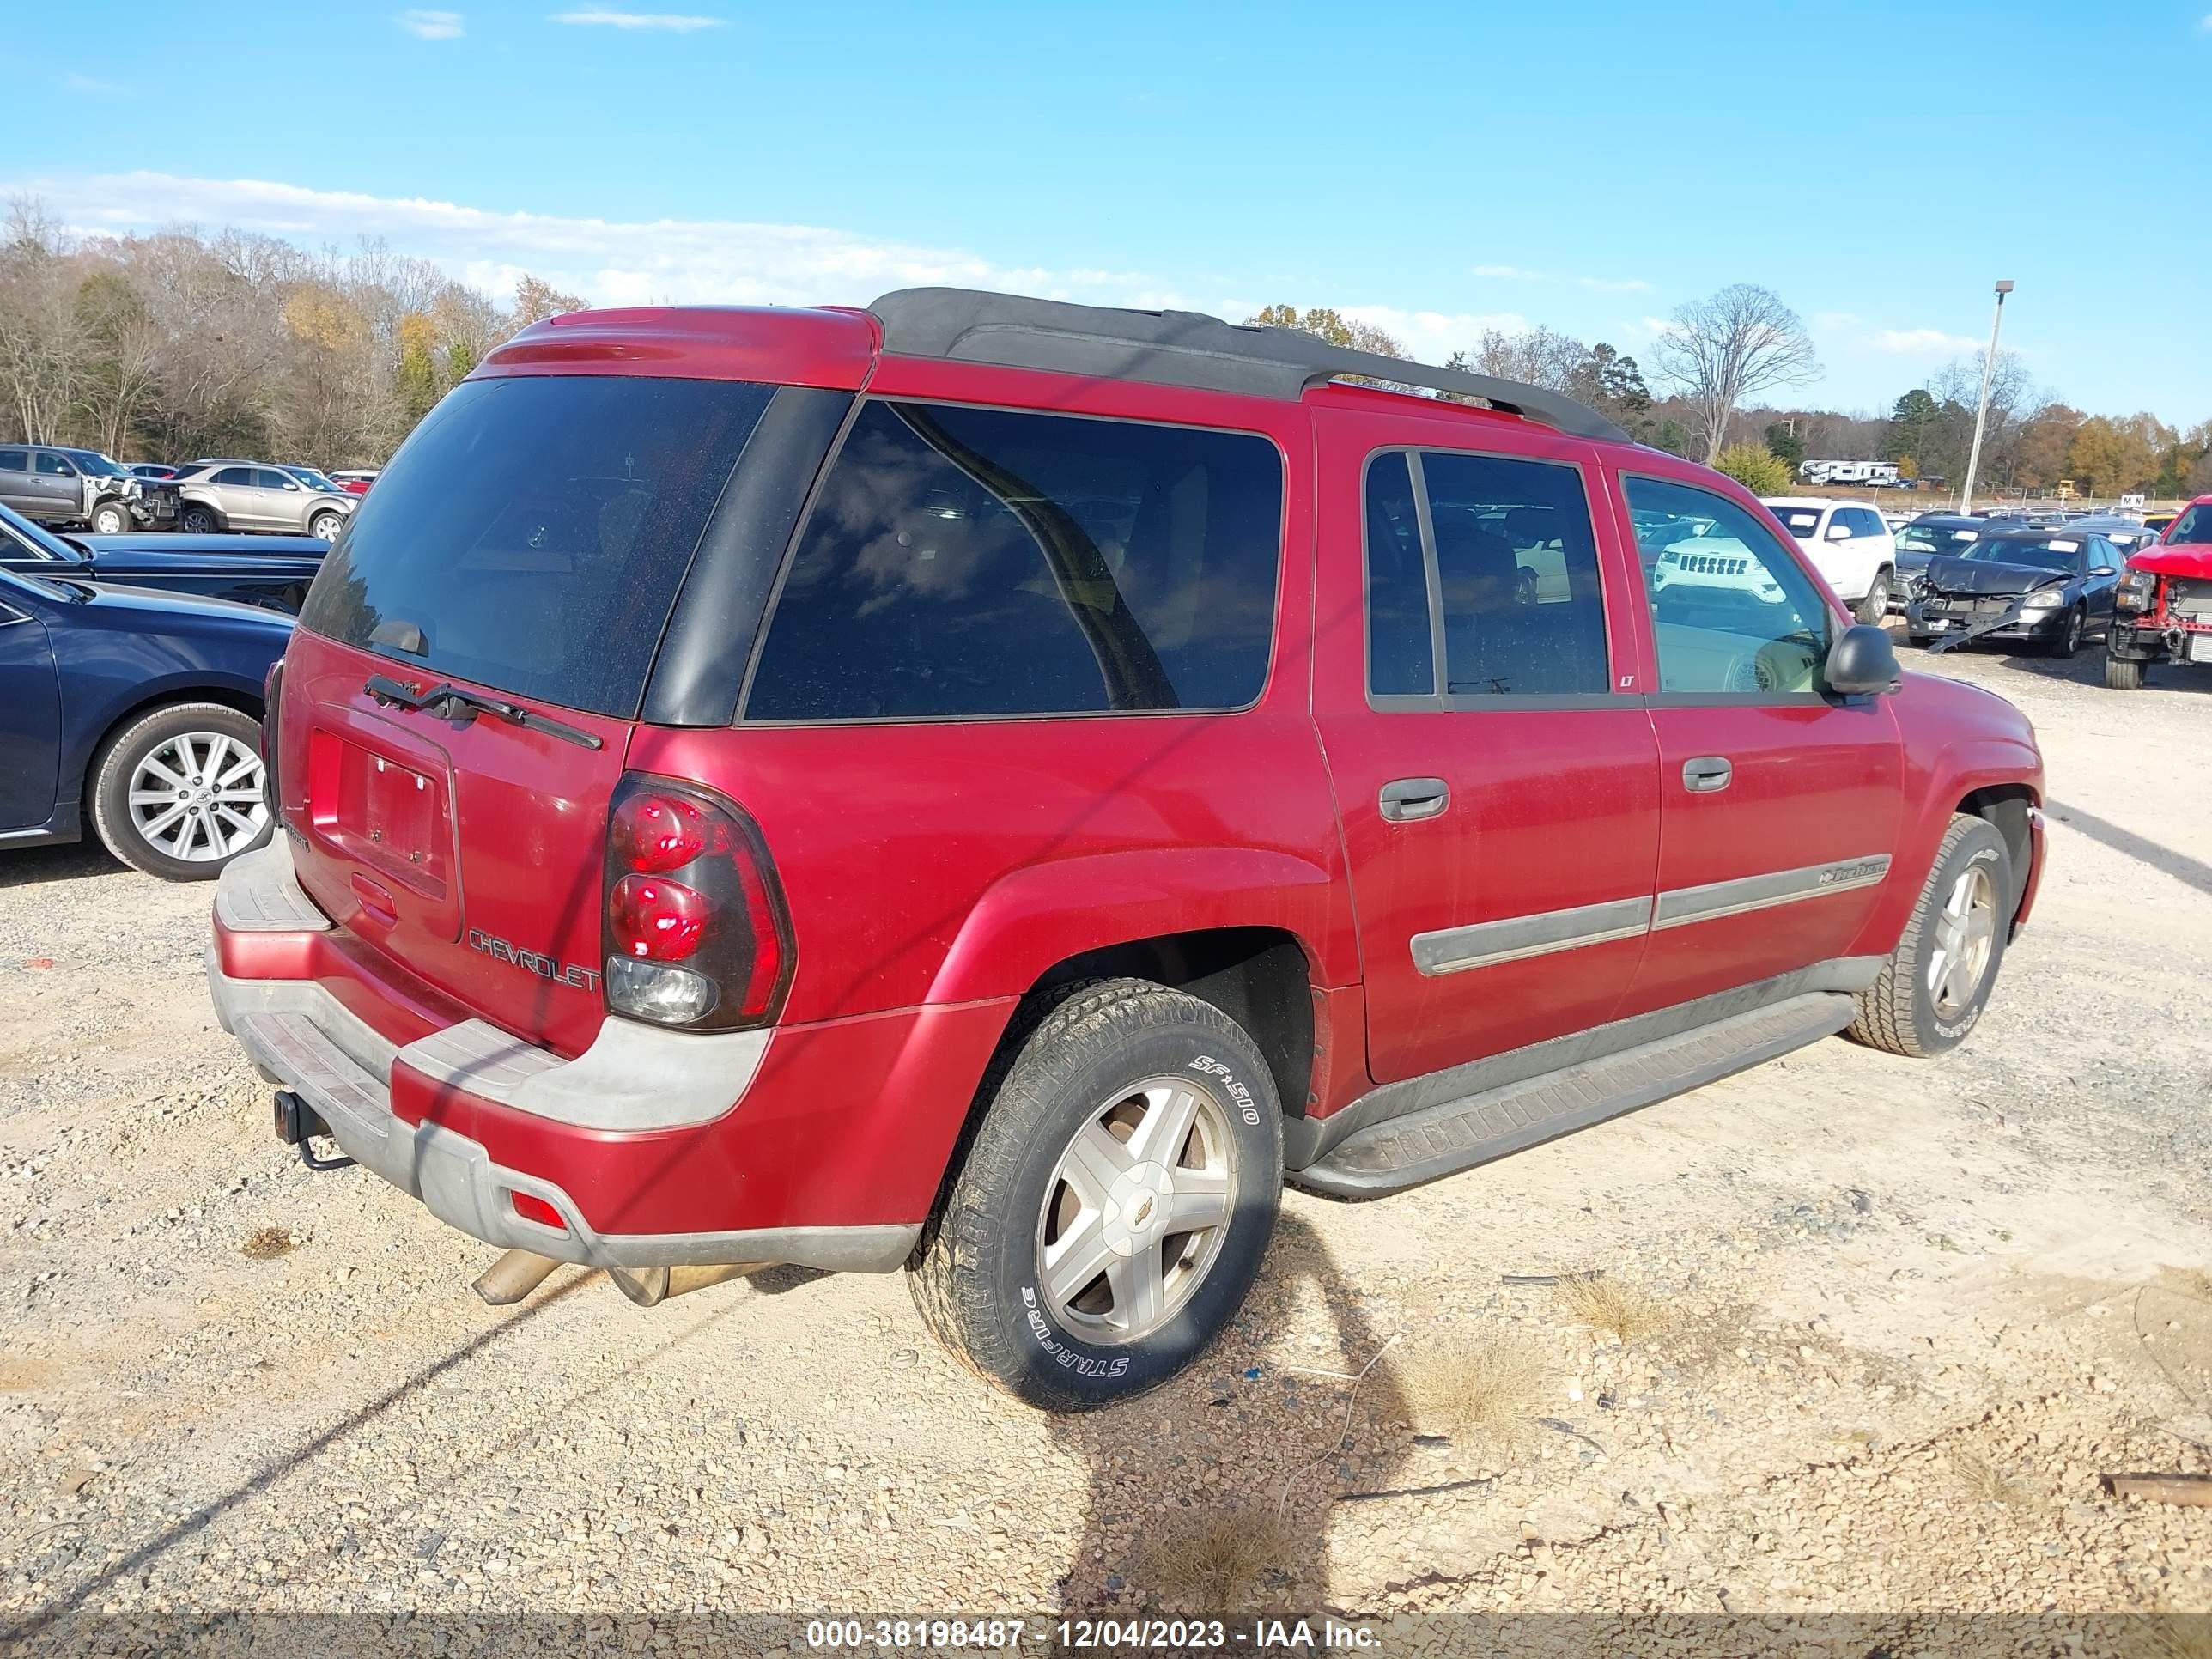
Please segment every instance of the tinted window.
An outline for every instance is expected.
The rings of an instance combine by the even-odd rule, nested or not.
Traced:
[[[2164,533],[2163,540],[2169,544],[2212,543],[2212,504],[2198,503],[2187,507]]]
[[[965,716],[1239,708],[1260,696],[1270,657],[1281,521],[1282,471],[1277,451],[1261,437],[1130,422],[946,406],[872,403],[862,410],[834,465],[792,559],[748,696],[747,718],[765,720]]]
[[[221,469],[214,472],[209,482],[217,485],[230,486],[252,486],[254,482],[254,472],[252,469],[234,466]]]
[[[1850,510],[1853,536],[1879,537],[1885,533],[1885,526],[1879,514],[1871,508],[1856,508]]]
[[[27,451],[22,449],[0,449],[0,470],[16,471],[28,471],[28,455]]]
[[[1729,499],[1694,487],[1651,478],[1627,477],[1624,485],[1641,547],[1662,693],[1764,692],[1771,694],[1812,693],[1827,646],[1829,615],[1814,586],[1774,536],[1749,513]]]
[[[1445,643],[1447,691],[1456,696],[1547,696],[1603,694],[1609,690],[1604,605],[1587,501],[1579,474],[1571,465],[1428,451],[1420,458],[1435,548]]]
[[[40,451],[34,453],[35,470],[38,474],[54,477],[70,477],[76,476],[75,470],[65,459],[52,452]]]
[[[1370,691],[1378,695],[1430,695],[1435,693],[1434,656],[1427,576],[1407,456],[1401,451],[1376,456],[1369,464],[1365,491],[1365,526]]]
[[[562,705],[634,718],[667,618],[710,513],[774,390],[757,385],[625,376],[498,378],[465,382],[450,392],[411,436],[326,557],[300,618],[301,627],[408,664]],[[420,629],[426,649],[414,655],[372,640],[380,623]]]
[[[1795,538],[1806,540],[1815,537],[1820,529],[1822,509],[1819,507],[1789,507],[1769,504],[1769,507],[1787,532]]]
[[[259,488],[273,489],[295,489],[299,487],[299,481],[279,471],[265,469],[256,469],[254,481]]]

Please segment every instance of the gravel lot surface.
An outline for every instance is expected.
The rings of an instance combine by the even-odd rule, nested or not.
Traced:
[[[84,848],[0,855],[0,1636],[70,1613],[203,1611],[992,1613],[1194,1608],[1219,1583],[1237,1605],[1377,1615],[1497,1609],[1771,1613],[2212,1611],[2212,1511],[2113,1499],[2098,1484],[2112,1470],[2212,1470],[2212,674],[2167,672],[2141,695],[2106,692],[2095,649],[2072,664],[1955,654],[1934,665],[2012,696],[2036,721],[2050,769],[2051,871],[1985,1019],[1962,1051],[1923,1065],[1832,1042],[1638,1115],[1385,1203],[1346,1207],[1293,1194],[1261,1288],[1233,1334],[1187,1379],[1117,1413],[1053,1421],[986,1391],[929,1342],[898,1279],[775,1273],[637,1310],[599,1279],[566,1269],[521,1308],[488,1310],[466,1288],[493,1255],[359,1170],[311,1176],[269,1135],[266,1091],[214,1024],[200,975],[209,889],[162,886]],[[1609,1295],[1502,1279],[1599,1270]]]

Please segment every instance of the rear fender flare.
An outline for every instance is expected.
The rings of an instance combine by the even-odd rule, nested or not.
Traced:
[[[1084,952],[1153,937],[1217,928],[1266,927],[1288,932],[1305,951],[1315,984],[1346,983],[1357,978],[1356,967],[1344,967],[1336,980],[1321,945],[1328,938],[1334,892],[1329,870],[1290,853],[1249,848],[1212,848],[1123,851],[1057,860],[1012,871],[988,888],[958,927],[927,995],[930,1003],[965,1002],[1024,994],[1057,963]]]

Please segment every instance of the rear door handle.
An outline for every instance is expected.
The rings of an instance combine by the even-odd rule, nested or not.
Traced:
[[[1732,763],[1724,757],[1702,757],[1690,759],[1684,763],[1682,777],[1685,788],[1692,793],[1715,793],[1727,788],[1732,780]]]
[[[1392,781],[1382,786],[1379,800],[1381,816],[1387,821],[1396,823],[1416,822],[1437,817],[1446,810],[1450,795],[1445,781],[1436,778],[1409,778]]]

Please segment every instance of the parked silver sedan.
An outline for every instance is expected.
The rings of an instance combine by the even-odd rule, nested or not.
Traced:
[[[307,534],[333,541],[359,504],[359,499],[341,490],[313,488],[282,468],[258,463],[220,461],[199,464],[174,480],[182,497],[179,528],[201,535],[227,531],[252,531]]]

